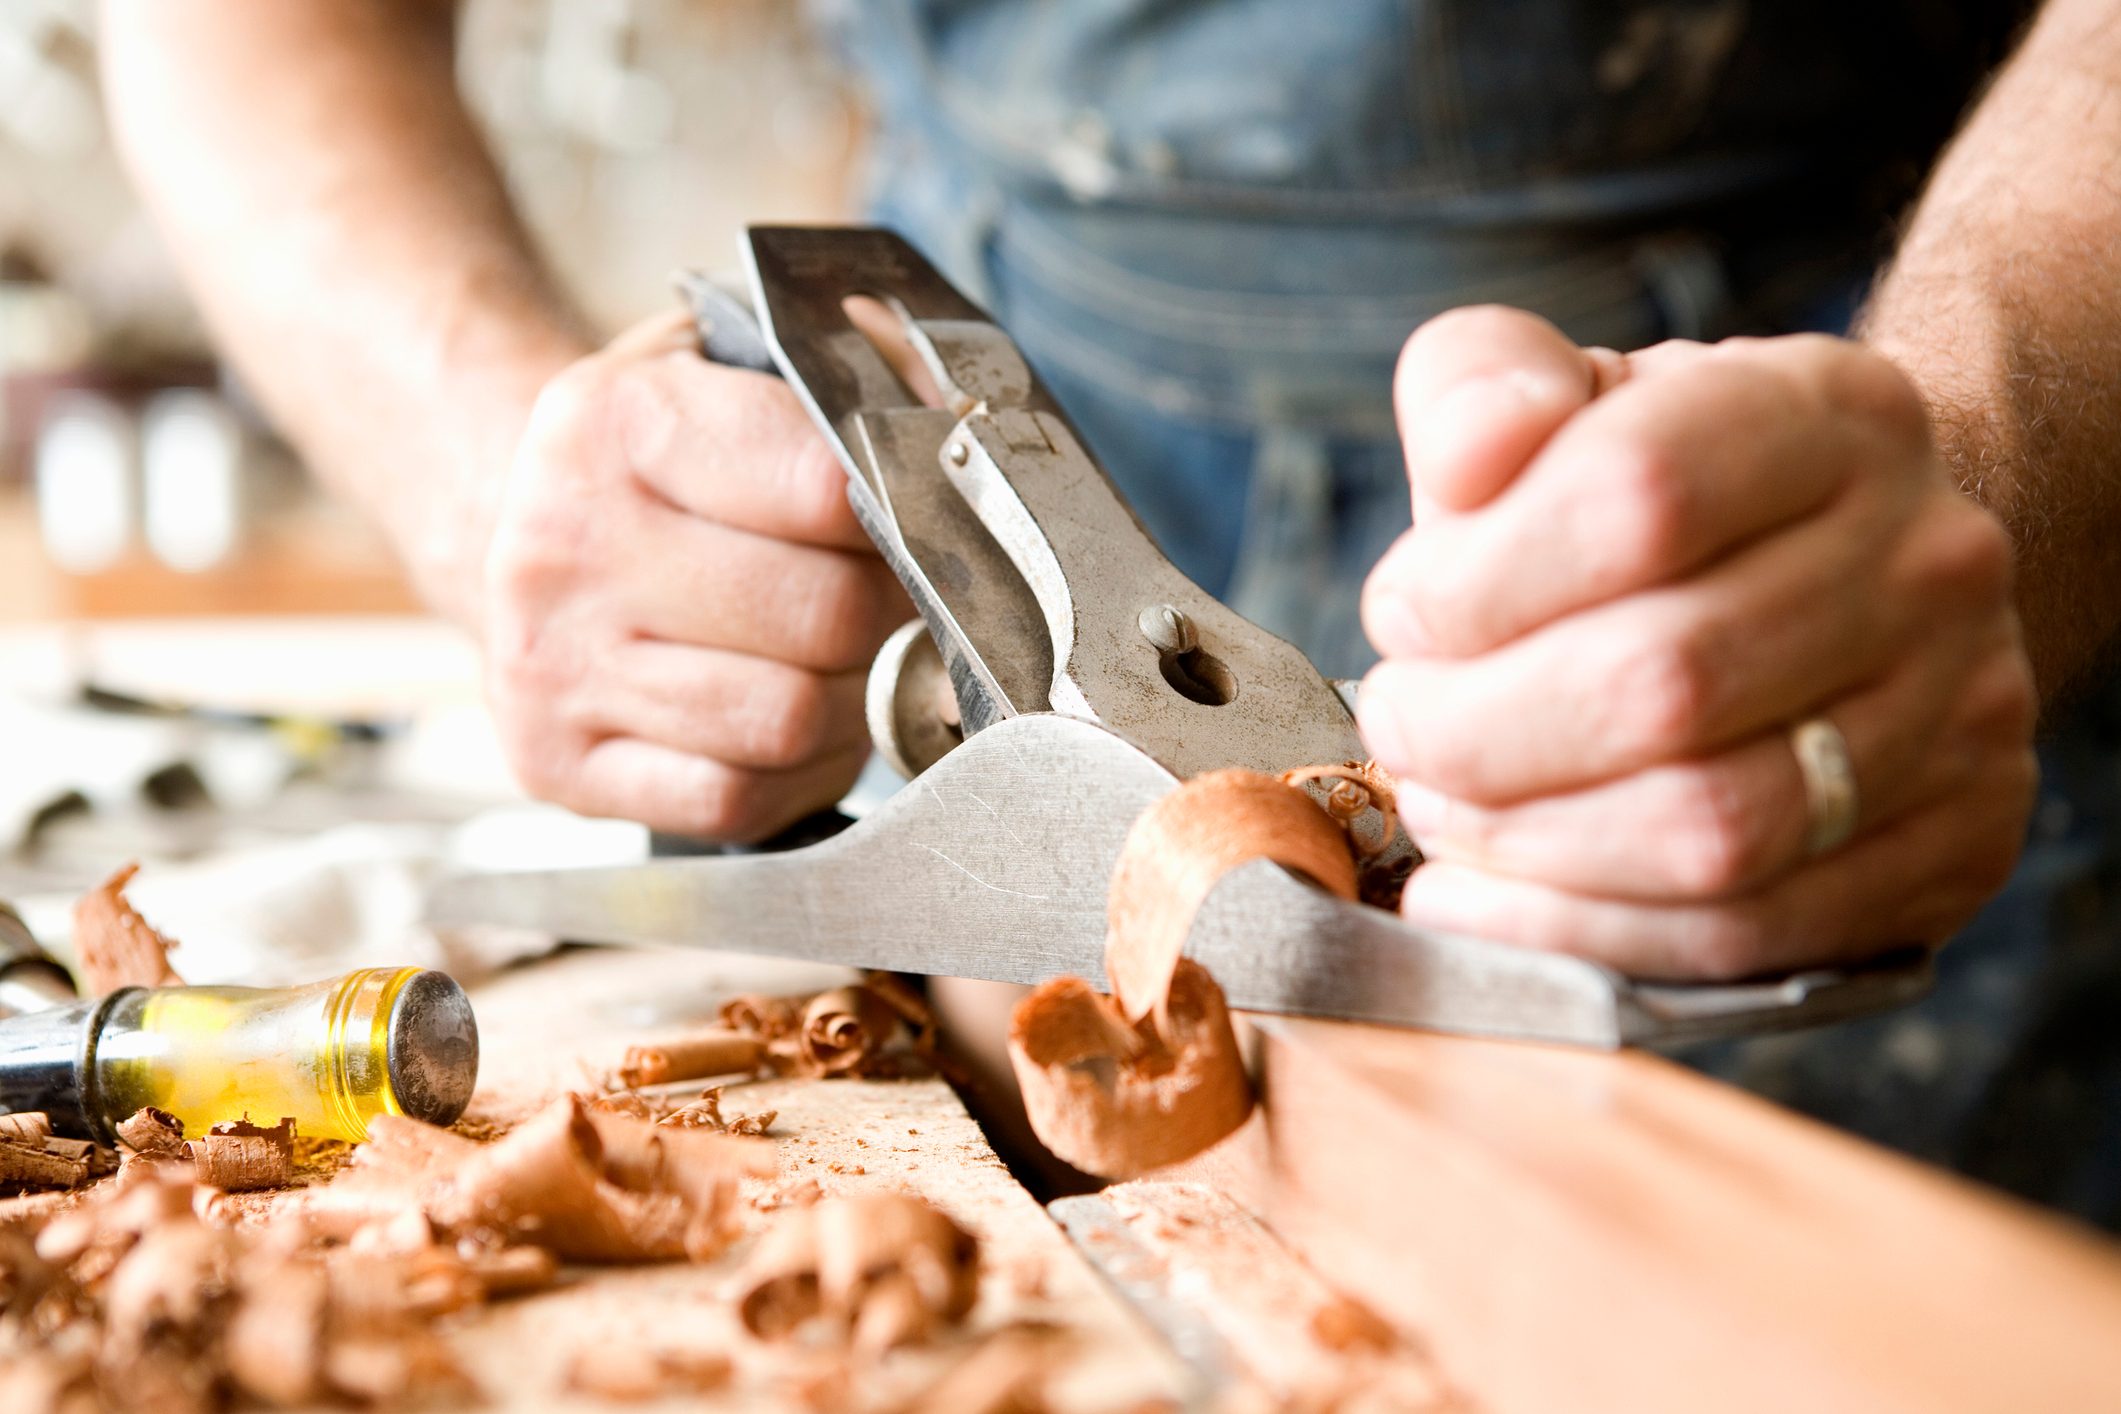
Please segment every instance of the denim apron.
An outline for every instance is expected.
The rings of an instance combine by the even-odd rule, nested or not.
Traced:
[[[1912,189],[2024,7],[1887,0],[1857,8],[1802,0],[814,0],[813,6],[869,89],[878,117],[869,199],[874,218],[900,228],[1008,327],[1173,561],[1203,586],[1305,649],[1328,674],[1354,676],[1373,662],[1356,613],[1360,580],[1409,521],[1408,488],[1389,403],[1392,363],[1410,330],[1445,308],[1492,300],[1538,311],[1580,342],[1632,349],[1666,338],[1846,328]],[[2121,1219],[2121,1065],[2085,1019],[2121,991],[2104,913],[2105,822],[2121,781],[2111,729],[2079,720],[2049,748],[2049,784],[2023,868],[2004,895],[1943,954],[1938,994],[1896,1017],[1699,1051],[1686,1059],[1854,1131],[2111,1223]]]

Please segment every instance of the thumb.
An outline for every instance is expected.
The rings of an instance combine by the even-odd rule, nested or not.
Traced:
[[[1526,312],[1497,305],[1456,309],[1432,319],[1412,334],[1398,361],[1394,383],[1395,404],[1419,520],[1424,503],[1446,511],[1468,511],[1485,504],[1509,484],[1553,431],[1594,396],[1599,378],[1592,357],[1545,320]]]

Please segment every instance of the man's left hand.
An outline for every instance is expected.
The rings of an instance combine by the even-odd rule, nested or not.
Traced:
[[[1659,346],[1631,356],[1578,348],[1541,320],[1515,311],[1481,307],[1441,316],[1410,339],[1395,384],[1415,503],[1415,526],[1378,565],[1364,591],[1365,626],[1384,659],[1363,685],[1359,723],[1377,759],[1400,778],[1402,814],[1429,861],[1410,880],[1403,911],[1410,920],[1583,955],[1643,977],[1730,978],[1863,957],[1899,943],[1943,941],[2003,884],[2016,860],[2033,797],[2036,698],[2010,598],[2011,546],[1999,523],[1954,486],[1934,450],[1920,398],[1892,363],[1852,342],[1815,336]],[[1852,836],[1824,851],[1791,730],[1822,717],[1845,741],[1859,809]]]

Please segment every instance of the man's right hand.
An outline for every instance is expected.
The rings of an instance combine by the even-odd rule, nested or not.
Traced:
[[[862,703],[866,666],[884,638],[913,611],[851,512],[842,467],[783,382],[763,375],[709,364],[696,354],[690,322],[674,314],[645,323],[557,375],[540,395],[523,433],[486,552],[482,620],[489,697],[512,767],[528,790],[585,814],[626,817],[669,832],[729,841],[754,841],[835,800],[851,783],[867,750]]]

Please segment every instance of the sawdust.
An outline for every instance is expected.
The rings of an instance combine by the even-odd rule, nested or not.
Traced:
[[[1009,1050],[1033,1130],[1049,1149],[1073,1166],[1106,1178],[1130,1178],[1199,1153],[1242,1125],[1254,1102],[1223,994],[1206,970],[1182,958],[1186,937],[1200,905],[1225,873],[1254,859],[1269,858],[1345,899],[1359,896],[1368,864],[1391,837],[1389,782],[1374,767],[1354,764],[1294,770],[1279,778],[1237,768],[1212,772],[1185,783],[1146,809],[1128,833],[1111,882],[1105,962],[1113,993],[1106,998],[1079,977],[1049,979],[1018,1004],[1011,1018]],[[1337,781],[1324,806],[1301,786],[1326,777]],[[1371,812],[1380,818],[1367,832],[1362,823]]]
[[[73,939],[78,974],[88,994],[98,997],[130,986],[153,987],[183,985],[183,980],[167,959],[176,944],[151,926],[122,895],[138,869],[138,863],[128,863],[75,904]]]

